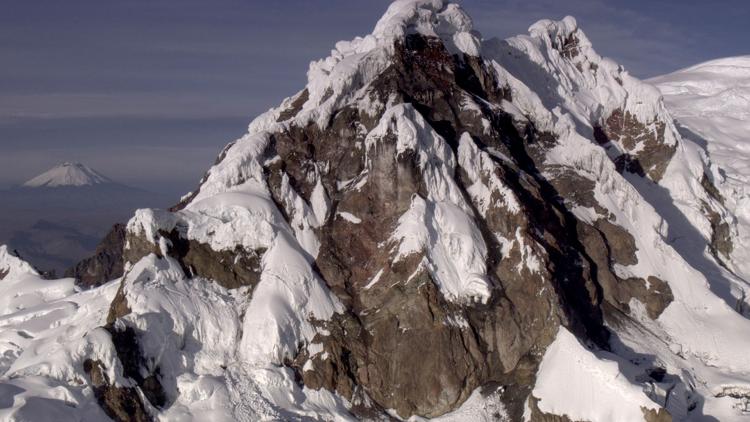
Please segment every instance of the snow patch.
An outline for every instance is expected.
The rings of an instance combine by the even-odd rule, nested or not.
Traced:
[[[342,211],[338,211],[337,214],[339,216],[350,223],[357,224],[361,223],[362,220],[354,215],[348,212]]]
[[[615,356],[602,352],[595,353],[587,349],[564,327],[560,327],[556,339],[548,348],[545,353],[537,374],[537,382],[531,394],[538,399],[538,408],[546,413],[566,416],[573,420],[583,420],[593,422],[628,422],[645,420],[642,408],[657,410],[661,408],[650,400],[639,387],[629,382],[622,374]]]

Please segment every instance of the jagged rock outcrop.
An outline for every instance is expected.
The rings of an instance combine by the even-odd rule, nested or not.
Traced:
[[[94,255],[81,261],[64,273],[64,277],[72,277],[76,279],[76,284],[85,288],[89,288],[96,287],[108,281],[113,280],[122,276],[124,272],[123,250],[125,246],[126,231],[124,224],[115,224],[96,248]]]
[[[108,416],[117,422],[148,422],[152,419],[142,404],[135,388],[131,387],[117,387],[112,385],[106,374],[101,362],[97,361],[87,360],[84,363],[84,371],[89,375],[94,391],[95,396]]]
[[[646,123],[642,123],[630,112],[617,109],[604,121],[602,126],[594,126],[594,133],[595,139],[606,148],[610,148],[615,144],[621,147],[625,152],[620,153],[614,157],[618,170],[631,172],[643,176],[647,175],[653,180],[658,182],[663,175],[669,162],[675,151],[676,145],[666,145],[664,136],[666,127],[664,122],[657,121]],[[635,155],[629,151],[637,151]]]
[[[176,228],[168,232],[164,231],[159,232],[159,236],[167,241],[169,245],[167,249],[163,250],[137,234],[129,233],[126,237],[126,246],[123,253],[123,260],[133,263],[152,253],[163,258],[165,250],[167,255],[177,260],[185,273],[193,277],[197,276],[212,280],[216,282],[223,287],[230,289],[246,286],[254,286],[259,281],[260,269],[260,261],[266,249],[247,250],[240,246],[236,246],[233,250],[215,251],[207,244],[184,238]]]

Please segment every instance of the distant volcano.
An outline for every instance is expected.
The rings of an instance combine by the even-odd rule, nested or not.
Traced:
[[[67,162],[54,167],[47,171],[25,182],[22,186],[35,188],[40,187],[82,186],[87,186],[101,184],[111,184],[113,181],[90,168],[80,163],[71,163]]]
[[[94,252],[97,243],[115,223],[125,223],[136,209],[146,207],[165,207],[171,201],[165,196],[122,184],[83,164],[66,162],[51,168],[17,187],[0,192],[0,243],[6,243],[18,250],[23,257],[42,271],[55,270],[59,273]]]

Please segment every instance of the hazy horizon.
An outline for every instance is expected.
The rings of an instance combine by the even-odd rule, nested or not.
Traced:
[[[177,196],[194,188],[224,145],[242,135],[253,118],[304,87],[309,61],[325,57],[337,41],[368,33],[388,6],[389,1],[263,2],[227,0],[212,2],[162,0],[150,2],[105,3],[88,0],[65,2],[8,0],[0,21],[0,53],[4,57],[0,80],[0,189],[17,184],[63,161],[80,161],[120,182]],[[485,37],[506,37],[522,33],[538,19],[574,15],[598,52],[621,63],[635,75],[644,78],[668,72],[713,58],[749,53],[743,42],[750,33],[745,23],[750,15],[750,6],[740,1],[727,1],[722,9],[703,2],[667,2],[583,0],[565,1],[469,0],[461,2]]]

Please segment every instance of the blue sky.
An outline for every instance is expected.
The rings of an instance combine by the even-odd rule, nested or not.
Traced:
[[[308,61],[326,56],[336,41],[368,33],[390,2],[383,0],[303,0],[279,1],[229,0],[80,0],[58,1],[0,0],[0,173],[0,187],[18,183],[61,161],[81,161],[120,181],[177,195],[193,187],[224,144],[240,136],[253,117],[304,87]],[[600,54],[613,58],[637,76],[650,77],[713,58],[750,53],[750,2],[737,0],[718,1],[522,0],[468,0],[461,2],[485,37],[506,37],[524,32],[536,20],[574,15]]]

